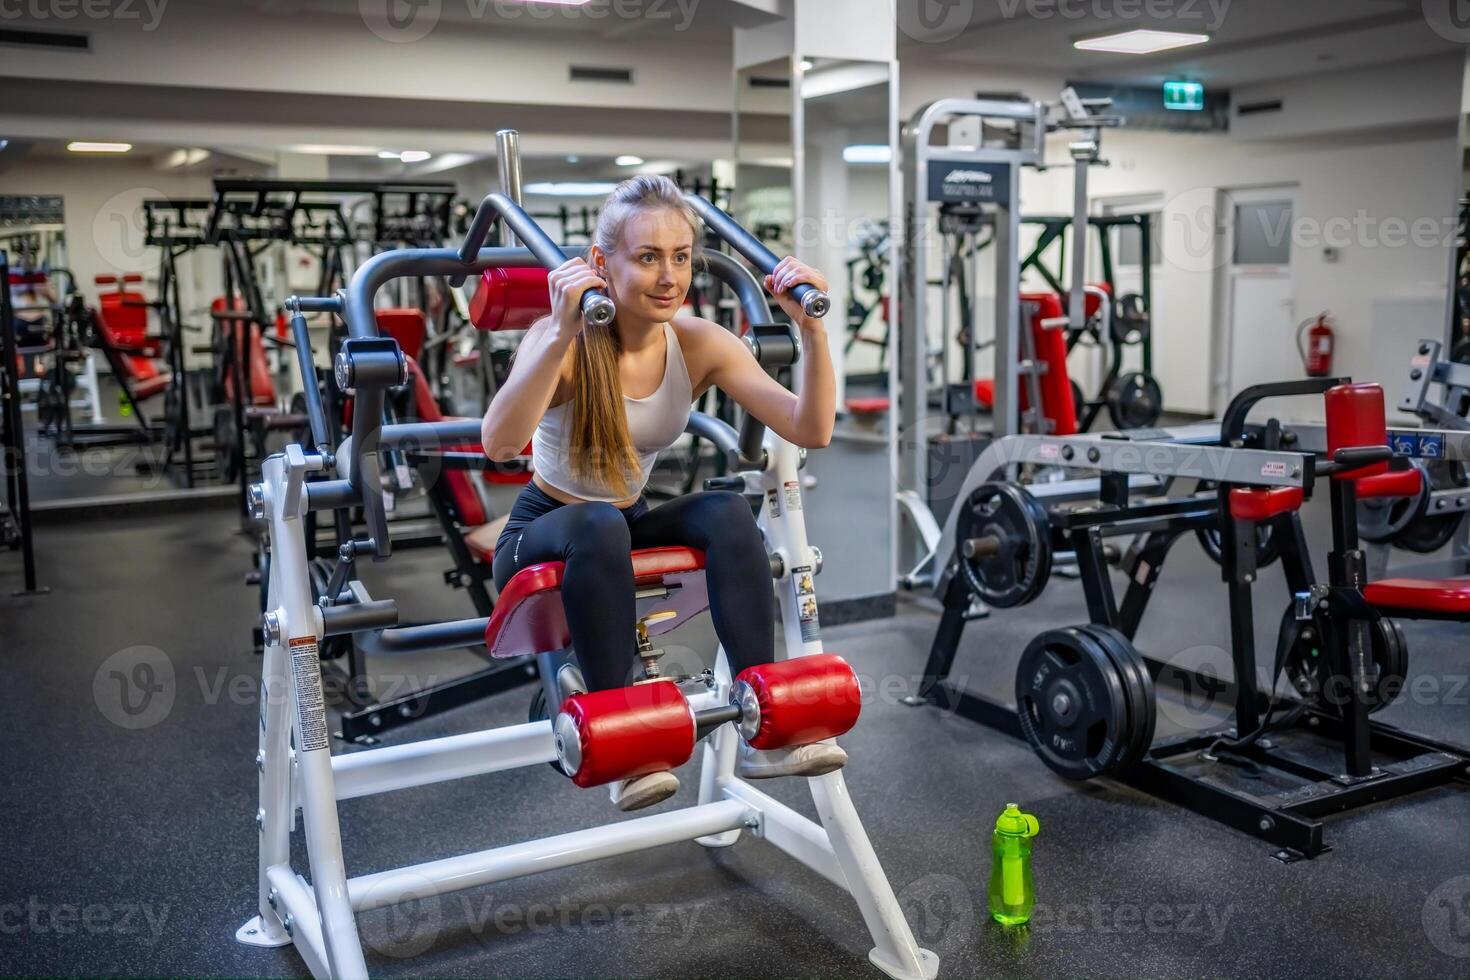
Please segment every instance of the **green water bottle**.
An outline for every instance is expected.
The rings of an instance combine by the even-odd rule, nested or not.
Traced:
[[[989,910],[993,918],[1004,925],[1019,925],[1028,922],[1035,902],[1034,884],[1030,862],[1032,846],[1031,840],[1039,831],[1039,822],[1035,816],[1020,811],[1017,804],[1008,803],[996,822],[993,838],[993,861],[988,891]]]

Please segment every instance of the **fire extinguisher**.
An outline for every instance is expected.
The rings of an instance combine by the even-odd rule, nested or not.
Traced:
[[[1335,341],[1335,333],[1330,323],[1330,315],[1324,312],[1313,318],[1308,318],[1299,325],[1296,336],[1297,347],[1308,377],[1328,377],[1331,373],[1333,352]],[[1308,341],[1304,348],[1302,341],[1304,332]]]

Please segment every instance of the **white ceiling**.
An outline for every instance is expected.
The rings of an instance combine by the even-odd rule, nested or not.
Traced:
[[[1073,80],[1153,85],[1167,78],[1193,78],[1220,89],[1459,51],[1465,47],[1435,33],[1424,17],[1424,3],[1440,0],[955,0],[974,7],[966,29],[950,24],[911,24],[899,47],[900,62],[922,57],[946,64],[1060,73]],[[1125,55],[1075,50],[1074,41],[1135,28],[1148,28],[1210,34],[1209,43],[1150,56]],[[934,0],[897,0],[901,5],[930,4]]]
[[[592,0],[584,5],[516,0],[188,0],[192,2],[252,9],[266,16],[289,16],[295,14],[339,15],[362,22],[365,16],[380,16],[386,4],[399,4],[405,17],[417,16],[419,10],[436,18],[435,30],[504,32],[522,30],[548,30],[587,33],[609,38],[683,39],[693,42],[729,42],[733,26],[749,27],[774,19],[734,0]]]

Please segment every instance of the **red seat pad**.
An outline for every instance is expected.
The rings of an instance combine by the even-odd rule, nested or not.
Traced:
[[[426,320],[422,311],[411,308],[383,308],[375,311],[375,317],[379,333],[391,337],[397,341],[405,357],[412,361],[416,361],[421,353],[427,331]]]
[[[471,471],[442,466],[439,476],[449,493],[459,521],[463,526],[474,527],[485,524],[489,518],[473,485]],[[409,378],[412,388],[414,410],[419,419],[426,422],[439,422],[445,419],[422,371],[416,361],[408,358],[407,363]],[[444,446],[447,452],[483,452],[482,447],[475,445]]]
[[[261,336],[252,323],[243,319],[222,321],[221,326],[234,332],[236,357],[240,357],[244,351],[243,344],[244,330],[249,332],[249,364],[251,403],[258,406],[274,406],[278,398]],[[247,307],[244,297],[236,295],[228,306],[224,296],[212,299],[210,306],[212,312],[225,312],[227,308],[234,312],[247,312]],[[233,398],[235,375],[233,371],[223,379],[228,400]]]
[[[1358,479],[1355,485],[1355,496],[1359,499],[1379,497],[1401,497],[1416,496],[1422,491],[1422,474],[1417,468],[1411,468],[1406,470],[1386,472]]]
[[[845,407],[850,413],[861,414],[876,414],[888,411],[890,404],[890,399],[883,396],[873,396],[871,397],[854,397],[845,399]]]
[[[565,566],[563,562],[545,562],[528,566],[515,574],[501,591],[486,628],[485,643],[492,657],[502,658],[566,649],[571,643],[560,592]],[[632,551],[631,556],[635,585],[644,586],[662,583],[668,576],[684,576],[702,572],[705,566],[704,551],[685,547],[663,547]],[[681,610],[681,618],[707,607],[707,597],[699,594],[692,603]],[[673,628],[674,623],[666,622],[649,632],[660,633]]]
[[[1283,513],[1300,509],[1304,499],[1304,490],[1299,487],[1283,487],[1257,488],[1235,487],[1229,491],[1229,508],[1231,516],[1236,519],[1257,522],[1266,520]]]
[[[1428,612],[1470,615],[1470,579],[1417,579],[1399,578],[1383,580],[1366,585],[1363,590],[1365,599],[1375,606]]]

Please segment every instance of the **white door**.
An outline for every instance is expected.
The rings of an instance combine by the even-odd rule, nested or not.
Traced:
[[[1225,277],[1223,285],[1222,322],[1225,326],[1222,365],[1226,370],[1216,375],[1215,412],[1222,412],[1235,393],[1255,384],[1301,378],[1304,374],[1295,339],[1296,320],[1291,259],[1291,231],[1294,187],[1229,191],[1225,195]]]

